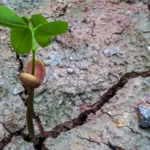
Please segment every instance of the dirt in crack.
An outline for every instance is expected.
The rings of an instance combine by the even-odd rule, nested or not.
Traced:
[[[3,150],[5,146],[9,144],[14,136],[21,136],[23,132],[23,131],[25,128],[25,126],[22,128],[16,131],[12,132],[10,132],[7,128],[6,129],[4,124],[3,123],[4,128],[10,133],[6,136],[4,136],[4,137],[0,142],[0,150]]]
[[[130,79],[139,77],[140,76],[144,78],[150,76],[150,69],[149,71],[143,72],[134,72],[128,73],[122,76],[118,82],[118,83],[114,85],[105,93],[99,98],[101,99],[92,105],[88,107],[91,108],[81,113],[78,117],[66,122],[62,124],[58,125],[55,127],[50,131],[45,131],[43,136],[47,138],[47,137],[56,138],[60,133],[68,131],[78,126],[79,126],[83,125],[86,121],[86,118],[87,120],[89,114],[92,113],[94,114],[104,106],[112,97],[116,95],[117,91],[124,87],[124,86]]]
[[[140,76],[144,78],[150,76],[150,69],[149,71],[143,72],[134,72],[128,73],[122,76],[118,82],[118,83],[109,88],[107,92],[103,94],[100,98],[101,99],[92,105],[88,107],[91,108],[87,110],[81,113],[80,113],[78,117],[73,119],[69,121],[67,121],[62,124],[58,125],[55,127],[50,131],[43,131],[38,135],[36,137],[37,141],[36,139],[34,146],[36,150],[43,150],[43,149],[47,150],[43,143],[48,137],[53,138],[57,138],[57,136],[64,132],[68,131],[78,126],[79,126],[83,125],[88,117],[89,114],[92,113],[94,114],[104,106],[112,97],[116,95],[117,91],[123,88],[124,86],[130,79],[139,77]],[[10,137],[8,137],[9,139],[8,141],[6,137],[0,141],[0,148],[3,149],[11,140],[16,134],[16,133],[12,133]],[[38,120],[39,126],[42,127],[42,125],[40,121],[40,118],[37,119],[37,120],[35,119],[36,122]],[[24,137],[23,136],[23,132],[17,132],[17,135]],[[24,140],[29,142],[28,140],[24,139]]]

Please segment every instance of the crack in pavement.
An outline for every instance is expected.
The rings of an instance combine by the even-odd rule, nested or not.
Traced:
[[[116,122],[114,118],[115,117],[109,114],[109,113],[104,111],[101,109],[99,110],[101,110],[103,114],[105,114],[112,119],[113,122]]]
[[[108,141],[108,144],[105,144],[112,150],[126,150],[121,147],[113,145]]]
[[[107,143],[105,142],[99,142],[91,138],[86,138],[78,136],[77,137],[81,139],[86,140],[89,142],[91,142],[99,145],[102,144],[106,145],[109,149],[114,150],[125,150],[122,148],[114,145],[108,141]]]
[[[141,133],[140,133],[136,131],[131,127],[128,125],[125,126],[128,127],[129,130],[133,133],[140,135],[141,137],[142,139],[142,137]]]
[[[135,72],[127,73],[121,77],[117,84],[113,85],[108,91],[101,96],[100,100],[95,103],[89,107],[92,109],[89,109],[81,113],[80,113],[78,117],[71,120],[63,123],[63,124],[58,125],[55,127],[50,131],[45,131],[43,136],[47,138],[47,137],[56,138],[60,133],[68,131],[78,126],[79,126],[83,125],[86,121],[86,118],[87,120],[89,114],[92,113],[94,114],[104,106],[112,97],[116,95],[117,91],[124,87],[125,84],[131,79],[136,78],[140,76],[144,78],[150,76],[150,69],[149,71],[143,72]]]
[[[107,144],[103,142],[99,142],[91,138],[87,138],[78,136],[77,137],[81,139],[86,140],[89,142],[90,142],[100,145],[100,143]]]
[[[19,136],[23,135],[22,132],[23,134],[23,130],[27,127],[25,126],[22,128],[16,131],[12,132],[11,132],[6,128],[5,127],[5,126],[2,122],[2,124],[4,127],[9,133],[9,135],[5,136],[0,142],[0,150],[3,150],[4,147],[11,142],[12,138],[15,136]]]
[[[35,136],[37,137],[37,138],[35,146],[35,149],[41,150],[45,149],[46,150],[46,148],[43,144],[47,137],[48,138],[56,138],[63,132],[69,131],[70,130],[78,126],[81,126],[86,123],[86,121],[88,117],[91,113],[94,114],[98,111],[100,110],[104,113],[108,115],[109,117],[114,118],[110,114],[101,110],[102,107],[107,103],[108,103],[111,98],[116,95],[117,91],[123,88],[124,86],[130,79],[135,78],[140,76],[145,77],[146,77],[150,76],[150,71],[146,71],[148,72],[135,72],[127,73],[121,77],[117,84],[115,84],[111,87],[109,88],[107,92],[103,94],[97,102],[90,106],[88,106],[89,109],[84,111],[79,114],[79,116],[69,121],[67,121],[61,124],[56,126],[50,131],[44,131],[44,129],[41,122],[40,117],[34,113],[34,120],[37,125],[40,132],[40,134]],[[9,134],[9,135],[0,141],[0,149],[3,149],[11,140],[14,136],[22,136],[23,138],[23,132],[19,130]],[[71,46],[69,46],[56,38],[56,40],[54,40],[64,48],[66,47],[76,52],[77,49]],[[23,63],[21,59],[20,60],[19,55],[16,55],[16,59],[19,63],[19,65],[18,69],[19,73],[23,71]],[[58,14],[58,17],[63,16],[66,12],[69,5],[68,4],[61,8],[62,13]],[[110,149],[115,150],[120,150],[115,148],[114,147],[109,141],[108,144],[105,143]],[[98,144],[100,144],[98,142],[91,140],[87,139],[85,139],[90,141],[88,142],[94,142]],[[92,27],[91,28],[93,34],[93,30],[95,26],[95,22],[94,22]],[[26,106],[26,102],[21,95],[20,96]],[[124,32],[124,28],[122,31],[118,33],[113,33],[116,34],[121,34]],[[25,141],[30,142],[30,138],[29,141],[27,139],[24,139]],[[132,127],[131,130],[134,133],[136,133],[136,131],[132,130]],[[73,2],[76,3],[78,3],[78,1]],[[33,2],[35,0],[32,0],[32,4]],[[28,94],[26,93],[25,93],[26,95]],[[79,91],[78,87],[77,88]]]
[[[16,61],[20,62],[19,63],[18,70],[19,73],[23,72],[23,66],[24,68],[23,62],[20,58],[19,54],[16,54]]]
[[[131,79],[136,78],[140,76],[144,78],[150,76],[150,69],[149,71],[143,72],[133,72],[127,73],[121,77],[117,84],[115,84],[111,87],[109,88],[107,92],[103,94],[100,98],[101,99],[92,105],[88,107],[90,108],[86,110],[85,111],[80,113],[77,118],[72,119],[54,127],[51,131],[44,131],[44,129],[41,122],[39,117],[38,116],[34,116],[35,121],[38,123],[39,130],[41,131],[39,135],[36,135],[36,140],[34,144],[35,149],[40,150],[42,150],[42,147],[45,147],[43,143],[48,138],[55,138],[63,132],[69,131],[70,130],[78,126],[80,126],[87,122],[86,121],[88,117],[91,113],[94,114],[104,106],[112,97],[116,95],[117,91],[124,87],[125,84]],[[3,149],[11,140],[15,135],[19,135],[23,137],[24,134],[23,134],[22,130],[18,130],[18,131],[12,133],[7,137],[1,140],[0,143],[0,148]],[[20,64],[18,65],[22,65],[23,64],[21,59],[17,56],[18,59]],[[18,71],[22,71],[22,68],[20,67],[19,66]],[[30,139],[27,140],[25,138],[23,139],[28,142],[30,141],[31,143]]]

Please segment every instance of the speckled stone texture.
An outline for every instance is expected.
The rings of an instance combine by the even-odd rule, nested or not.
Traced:
[[[29,16],[35,13],[41,13],[50,20],[66,20],[69,24],[69,30],[66,34],[56,38],[51,45],[43,49],[39,47],[37,54],[37,58],[44,62],[46,69],[46,76],[42,86],[36,90],[35,97],[35,112],[39,114],[45,130],[50,130],[54,127],[77,116],[87,107],[97,102],[100,98],[110,87],[118,82],[121,76],[128,72],[136,71],[141,72],[149,70],[150,66],[150,59],[148,47],[150,43],[150,34],[148,26],[149,22],[148,16],[149,12],[146,5],[139,3],[130,5],[124,2],[115,1],[85,0],[51,1],[46,0],[44,1],[29,1],[3,0],[2,2],[17,12],[21,15]],[[149,129],[143,130],[139,128],[139,120],[137,112],[137,104],[141,101],[149,94],[150,78],[138,78],[130,80],[107,104],[94,115],[91,115],[83,126],[75,128],[70,131],[63,133],[55,139],[48,138],[45,143],[48,149],[55,150],[108,150],[108,141],[112,144],[123,148],[127,150],[149,150]],[[18,88],[19,80],[18,67],[18,63],[15,58],[15,54],[12,50],[9,43],[9,31],[6,29],[0,31],[0,86],[0,122],[10,122],[16,125],[20,128],[25,124],[25,107],[21,99],[19,94],[13,94],[14,89]],[[24,149],[28,150],[33,149],[33,145],[25,142],[19,138],[14,140],[6,146],[5,150],[7,150],[12,147],[17,150]],[[31,57],[21,57],[24,62]],[[7,131],[2,128],[2,133]]]
[[[149,129],[143,130],[139,128],[138,123],[138,115],[136,109],[139,102],[146,100],[147,95],[150,91],[149,85],[147,88],[144,87],[146,83],[150,81],[150,78],[144,78],[138,77],[140,78],[133,79],[128,82],[123,89],[118,92],[101,110],[97,112],[95,116],[93,116],[87,120],[87,123],[82,126],[72,130],[66,133],[61,134],[57,139],[47,139],[46,145],[49,149],[58,150],[64,149],[67,150],[107,150],[109,149],[107,145],[108,141],[114,145],[127,150],[135,150],[133,149],[142,150],[149,150],[150,148],[149,143],[150,131]]]

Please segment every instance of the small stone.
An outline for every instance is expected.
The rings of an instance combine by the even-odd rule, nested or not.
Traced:
[[[150,106],[144,104],[140,104],[138,107],[139,112],[140,124],[141,129],[142,128],[146,128],[150,127]]]
[[[106,57],[111,57],[114,53],[115,52],[111,49],[108,49],[104,50],[104,53]]]
[[[41,97],[38,97],[34,99],[35,104],[36,103],[39,103],[41,101]]]
[[[85,18],[83,21],[83,23],[88,23],[86,24],[90,23],[90,19],[89,18]]]
[[[75,71],[71,68],[67,68],[67,72],[70,74],[71,74]]]
[[[18,83],[16,87],[13,92],[14,95],[16,95],[24,91],[24,87],[20,84]]]
[[[117,18],[116,21],[117,23],[121,23],[121,19],[119,18]]]
[[[110,43],[111,42],[107,39],[103,42],[105,42],[105,44],[109,45]]]
[[[69,60],[73,61],[73,57],[71,56],[70,55]]]
[[[132,15],[132,11],[128,10],[129,11],[125,11],[124,14],[127,16]]]
[[[150,46],[147,47],[147,48],[150,53]]]

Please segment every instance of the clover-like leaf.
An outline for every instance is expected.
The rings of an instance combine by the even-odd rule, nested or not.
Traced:
[[[11,33],[11,44],[14,49],[16,53],[21,54],[25,54],[29,53],[32,47],[32,33],[30,29],[28,28],[25,29],[20,31],[12,30]]]
[[[28,24],[20,17],[11,10],[5,6],[1,5],[0,6],[0,25],[6,27],[18,30],[25,28],[28,28]]]
[[[27,25],[28,23],[29,25],[29,18],[28,18],[24,16],[25,17],[21,17]]]
[[[50,43],[51,45],[51,37],[44,37],[35,35],[36,42],[42,47],[44,48],[45,47],[49,45]]]
[[[34,15],[32,15],[31,20],[32,26],[35,28],[39,26],[40,25],[45,24],[43,23],[48,23],[48,22],[45,17],[42,16],[38,14]],[[35,38],[37,43],[42,47],[44,47],[48,46],[51,42],[51,37],[44,37],[37,34],[35,34]]]
[[[45,37],[43,36],[56,36],[60,35],[64,33],[68,30],[68,23],[63,21],[55,21],[51,22],[45,23],[37,27],[35,31],[35,35],[41,36]]]
[[[40,25],[45,23],[49,23],[48,22],[45,17],[44,17],[39,14],[35,14],[31,16],[31,21],[34,28],[35,28]]]

